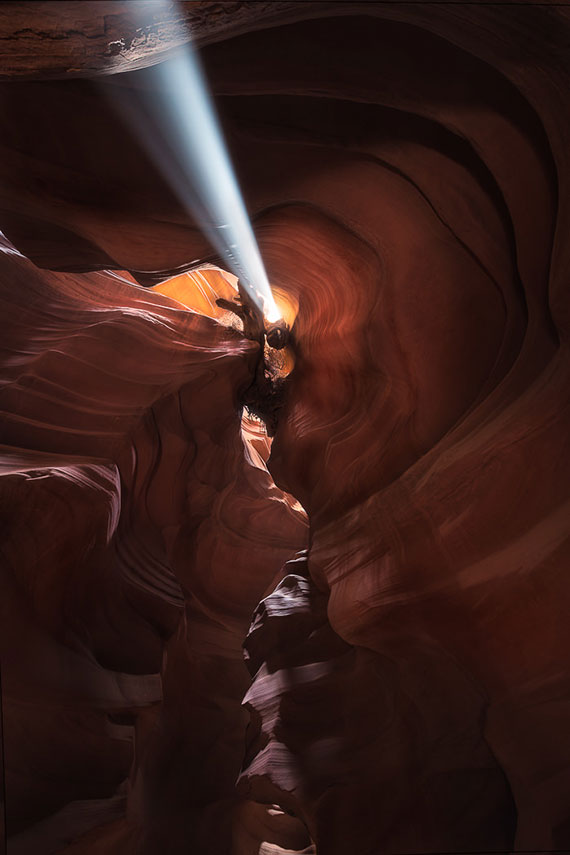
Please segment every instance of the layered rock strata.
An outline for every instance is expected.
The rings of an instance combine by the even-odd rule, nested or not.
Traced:
[[[0,226],[37,266],[5,255],[5,410],[6,632],[10,639],[5,720],[14,848],[81,853],[161,850],[166,836],[173,850],[251,854],[270,847],[358,853],[564,849],[569,848],[567,567],[569,526],[568,275],[568,12],[559,7],[307,2],[244,22],[241,36],[212,23],[203,57],[271,282],[296,306],[294,369],[268,464],[276,483],[301,501],[311,518],[307,559],[279,569],[307,540],[297,505],[274,488],[264,470],[265,441],[244,460],[238,409],[240,393],[251,381],[256,346],[166,296],[137,289],[216,258],[116,110],[116,103],[137,101],[153,85],[152,68],[116,76],[101,52],[82,63],[46,54],[36,76],[25,57],[12,71],[28,79],[1,84],[4,127],[0,163]],[[112,41],[126,40],[112,62],[150,64],[163,56],[164,42],[128,44],[128,26],[114,18]],[[248,640],[252,685],[239,658],[251,611],[262,600]],[[247,716],[238,706],[243,693],[252,716],[245,761],[236,794]],[[69,73],[79,79],[30,80]],[[125,270],[124,281],[100,271]]]
[[[239,704],[248,683],[240,648],[253,607],[278,574],[285,558],[305,543],[304,517],[273,485],[266,470],[244,447],[236,396],[250,382],[258,348],[234,331],[192,312],[169,298],[137,288],[130,278],[98,274],[75,276],[42,272],[12,251],[1,255],[4,310],[2,407],[3,635],[2,670],[10,852],[58,851],[93,826],[94,851],[157,851],[168,838],[170,852],[186,851],[189,839],[205,851],[227,851],[239,822],[232,819],[242,808],[234,788],[242,757],[245,720]]]

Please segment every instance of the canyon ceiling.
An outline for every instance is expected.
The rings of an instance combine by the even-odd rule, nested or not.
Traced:
[[[0,7],[0,251],[0,440],[2,712],[8,851],[11,855],[270,855],[274,853],[382,855],[570,850],[570,293],[570,7],[529,4],[342,2],[198,2],[173,5],[165,18],[146,2],[147,24],[134,23],[129,2],[3,3]],[[153,68],[178,48],[181,18],[199,49],[270,281],[294,324],[283,364],[289,373],[270,404],[274,438],[241,405],[255,391],[263,353],[206,295],[231,296],[231,278],[121,113],[156,86]]]

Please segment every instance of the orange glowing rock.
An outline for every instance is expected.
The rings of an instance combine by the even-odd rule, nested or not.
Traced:
[[[189,271],[167,280],[152,289],[157,292],[173,298],[191,310],[215,319],[220,319],[229,313],[216,305],[216,299],[221,298],[231,301],[237,294],[237,277],[216,267],[202,267],[196,270]]]

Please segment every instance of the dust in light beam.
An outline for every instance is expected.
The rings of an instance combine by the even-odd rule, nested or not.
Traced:
[[[273,297],[266,272],[229,156],[203,71],[195,50],[188,43],[171,57],[145,71],[152,76],[151,85],[134,97],[121,96],[120,112],[133,126],[142,144],[153,159],[173,191],[218,252],[224,267],[236,275],[270,323],[281,319],[281,313]],[[167,17],[171,22],[174,5],[166,0],[133,0],[128,7],[141,37],[152,29],[152,21]],[[180,28],[184,27],[180,10]]]

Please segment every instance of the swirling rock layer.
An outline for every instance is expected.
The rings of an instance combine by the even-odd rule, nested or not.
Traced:
[[[213,4],[194,4],[203,21],[204,61],[271,282],[298,310],[294,326],[295,364],[268,465],[277,484],[301,501],[311,520],[308,557],[280,572],[280,565],[307,542],[304,518],[266,475],[267,443],[258,437],[244,457],[238,398],[253,376],[255,345],[172,297],[138,290],[215,256],[117,110],[155,86],[151,68],[114,76],[113,69],[159,61],[168,42],[168,21],[158,22],[156,46],[136,41],[119,15],[108,23],[119,49],[106,61],[99,28],[82,63],[43,52],[37,73],[79,79],[41,81],[26,57],[11,71],[29,79],[0,86],[4,121],[0,162],[0,225],[17,247],[44,271],[12,254],[4,254],[3,433],[7,664],[3,669],[10,814],[14,851],[56,851],[72,840],[69,853],[163,850],[253,854],[273,846],[322,854],[569,848],[567,567],[569,534],[569,246],[568,12],[558,7],[309,2],[241,18],[239,36]],[[247,645],[253,679],[250,686],[239,651],[252,611],[261,599]],[[246,717],[238,706],[245,693],[252,720],[237,793]]]
[[[93,826],[108,826],[97,846],[155,852],[168,835],[170,851],[185,851],[189,841],[218,852],[231,844],[233,813],[239,803],[233,787],[242,759],[244,717],[239,704],[248,682],[240,648],[252,609],[278,573],[283,560],[304,542],[304,519],[273,485],[265,469],[245,456],[235,395],[250,382],[256,347],[233,332],[165,297],[136,288],[128,278],[97,274],[72,277],[39,271],[28,261],[10,252],[2,254],[5,362],[0,398],[3,411],[3,474],[1,478],[3,537],[3,689],[9,832],[13,852],[55,851]],[[112,821],[123,816],[128,795],[129,821],[115,842]],[[188,769],[196,788],[188,787]]]
[[[262,801],[275,800],[302,817],[322,853],[343,853],[348,839],[356,852],[412,851],[420,842],[425,851],[439,851],[444,845],[455,851],[507,849],[513,834],[515,815],[510,788],[479,727],[485,703],[473,684],[445,652],[414,639],[394,657],[345,642],[332,629],[327,616],[327,598],[309,579],[306,557],[288,563],[288,574],[274,592],[259,605],[245,646],[254,682],[244,701],[253,715],[241,783],[242,791]]]

